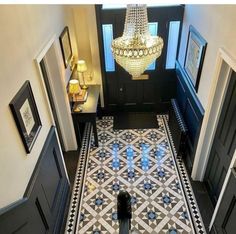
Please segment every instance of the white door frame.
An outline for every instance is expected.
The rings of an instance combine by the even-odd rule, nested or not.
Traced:
[[[197,148],[196,151],[191,177],[195,180],[203,181],[208,161],[211,148],[216,130],[218,123],[221,111],[231,75],[232,70],[236,71],[236,61],[224,48],[220,48],[217,55],[215,74],[211,83],[211,88],[208,102],[205,114],[203,120]]]
[[[70,107],[68,100],[67,95],[65,80],[61,73],[60,68],[59,70],[60,76],[56,81],[61,83],[60,84],[61,90],[56,89],[53,85],[53,81],[52,77],[50,80],[50,72],[48,75],[49,81],[52,87],[51,88],[53,99],[59,123],[65,151],[73,150],[77,150],[77,143],[71,114]],[[53,48],[56,56],[56,60],[58,65],[58,69],[61,65],[63,61],[60,62],[60,57],[58,52],[59,50],[59,43],[58,39],[56,35],[53,35],[52,37],[44,47],[43,49],[36,58],[35,61],[41,79],[40,79],[44,90],[47,102],[48,109],[53,124],[55,125],[55,123],[50,104],[43,76],[40,65],[41,60],[43,59],[48,51],[51,47]],[[56,98],[59,92],[64,98],[63,100],[64,104],[63,106],[64,108],[63,116],[62,117],[62,113],[60,109],[61,103],[58,102]],[[45,62],[46,67],[48,67],[47,60],[44,60]]]
[[[191,175],[194,180],[198,180],[203,181],[205,174],[208,161],[209,157],[215,134],[224,102],[231,76],[232,70],[236,72],[236,61],[224,48],[220,48],[217,55],[216,66],[215,73],[213,78],[208,102],[202,125],[195,157],[193,166],[192,175]],[[218,211],[227,185],[229,180],[232,167],[236,166],[236,149],[227,172],[220,194],[210,223],[209,230],[211,229],[215,220]]]
[[[222,187],[219,197],[217,201],[217,203],[213,213],[211,221],[209,226],[209,230],[211,229],[213,225],[217,214],[223,197],[225,191],[230,178],[231,170],[232,168],[236,166],[236,149],[233,156],[228,170]]]

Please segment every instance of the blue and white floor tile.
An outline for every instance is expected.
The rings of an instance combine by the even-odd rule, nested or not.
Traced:
[[[75,233],[108,234],[119,233],[119,227],[117,217],[116,208],[117,196],[120,190],[125,190],[129,192],[132,198],[132,215],[131,230],[135,233],[205,233],[201,218],[188,178],[184,165],[179,157],[176,157],[167,123],[166,116],[158,116],[159,129],[151,129],[113,130],[113,117],[105,117],[97,121],[98,134],[99,140],[99,147],[95,147],[93,139],[89,140],[91,133],[91,126],[86,126],[86,131],[82,146],[82,153],[79,164],[73,191],[66,229],[66,233]],[[81,173],[81,168],[85,169]]]

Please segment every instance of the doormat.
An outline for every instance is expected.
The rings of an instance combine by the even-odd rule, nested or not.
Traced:
[[[119,129],[141,129],[158,128],[158,123],[156,115],[156,113],[152,112],[130,112],[126,113],[120,113],[115,115],[114,118],[114,124],[113,128],[118,130]]]

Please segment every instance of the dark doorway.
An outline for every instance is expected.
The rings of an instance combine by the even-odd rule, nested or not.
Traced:
[[[164,45],[162,55],[152,64],[148,68],[145,73],[150,78],[146,80],[132,80],[130,75],[120,66],[114,61],[110,47],[112,39],[122,36],[125,20],[126,9],[103,9],[102,5],[96,5],[96,11],[99,43],[100,47],[100,54],[103,76],[103,83],[105,107],[108,111],[134,111],[138,112],[143,111],[149,111],[162,112],[167,109],[170,99],[175,96],[176,85],[175,66],[175,60],[178,54],[179,40],[181,33],[183,15],[184,11],[184,7],[180,5],[160,7],[149,7],[148,10],[149,30],[152,35],[157,35],[162,37],[164,41]]]
[[[213,143],[211,150],[209,161],[207,167],[205,179],[208,191],[211,199],[214,205],[215,205],[218,199],[224,180],[232,158],[236,145],[236,74],[234,71],[231,76],[231,77],[226,96],[224,102],[217,128]]]
[[[44,59],[42,59],[40,63],[40,66],[44,80],[44,81],[46,88],[50,104],[51,109],[55,123],[61,146],[63,151],[64,151],[64,145],[61,132],[59,123],[56,111],[55,106],[53,99],[51,90],[48,76],[47,71],[45,65]]]

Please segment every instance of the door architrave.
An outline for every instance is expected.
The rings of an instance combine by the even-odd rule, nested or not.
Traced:
[[[42,71],[40,65],[40,63],[43,59],[51,47],[53,47],[58,65],[62,64],[62,57],[60,63],[59,52],[59,41],[57,36],[53,35],[44,46],[42,50],[39,53],[34,60],[37,68],[43,90],[44,90],[45,97],[45,101],[46,101],[52,124],[55,125],[55,121],[53,115],[50,105],[50,103],[47,92],[46,86],[44,80]],[[66,132],[63,127],[62,129],[61,127],[61,132],[65,149],[65,151],[73,150],[77,150],[77,144],[76,137],[74,131],[73,123],[71,115],[70,108],[68,100],[64,102],[67,103],[66,109],[68,124],[67,128],[71,129],[70,130]],[[57,82],[61,82],[61,86],[65,86],[65,83],[63,83],[62,78],[63,77],[59,77],[62,79],[58,79]],[[63,124],[63,117],[58,114],[59,121]],[[61,106],[57,102],[56,98],[54,98],[55,106]],[[65,93],[63,94],[65,98],[67,97],[66,90],[65,88]],[[56,134],[59,142],[59,139],[57,131],[56,130]],[[60,76],[62,76],[61,72],[59,70]],[[67,142],[69,138],[70,142]],[[69,132],[69,137],[68,135]]]
[[[217,55],[215,72],[211,84],[211,89],[209,94],[209,98],[205,113],[203,120],[198,143],[194,160],[193,168],[191,176],[193,180],[203,181],[212,145],[217,127],[223,105],[226,94],[232,71],[236,71],[236,61],[224,48],[220,48]]]
[[[212,79],[210,92],[207,106],[203,121],[196,152],[191,176],[193,180],[203,181],[205,174],[213,142],[221,113],[230,80],[232,71],[236,71],[236,59],[231,56],[224,48],[220,48],[217,54],[216,62],[216,66],[213,79]],[[214,222],[221,203],[224,192],[228,183],[231,171],[231,168],[236,166],[236,150],[235,150],[222,187],[212,218],[209,227],[209,231],[212,227]]]

